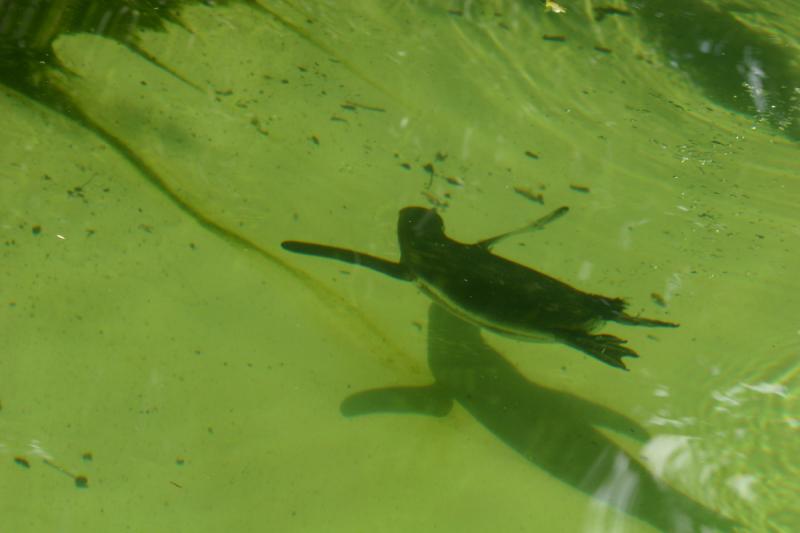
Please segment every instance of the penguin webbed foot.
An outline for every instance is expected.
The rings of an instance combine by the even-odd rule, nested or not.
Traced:
[[[627,343],[627,340],[608,334],[600,334],[594,335],[584,332],[568,331],[556,332],[557,337],[564,343],[585,353],[609,365],[623,370],[627,370],[622,358],[626,357],[639,358],[638,354],[630,348],[623,345]]]

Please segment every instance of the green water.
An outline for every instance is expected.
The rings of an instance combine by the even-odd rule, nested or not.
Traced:
[[[3,531],[615,531],[694,531],[671,520],[673,507],[731,518],[742,532],[800,531],[798,365],[800,357],[799,151],[800,19],[791,0],[730,5],[659,1],[609,4],[631,13],[594,17],[591,3],[563,1],[566,13],[547,12],[540,2],[248,2],[182,8],[184,28],[168,23],[166,32],[139,31],[138,44],[156,63],[111,39],[78,31],[55,38],[52,49],[64,70],[48,69],[44,83],[68,95],[85,120],[74,120],[8,86],[0,91],[0,503]],[[532,344],[483,333],[429,309],[429,300],[411,285],[356,267],[288,254],[279,247],[285,238],[335,244],[396,260],[396,212],[407,205],[438,206],[451,238],[470,243],[517,228],[564,204],[571,212],[544,230],[502,242],[494,251],[590,292],[628,298],[630,313],[681,323],[675,330],[605,326],[642,355],[621,372],[560,344]],[[447,382],[453,407],[444,417],[392,412],[344,416],[341,402],[364,390],[428,385]],[[729,46],[714,62],[697,51],[705,42]],[[693,26],[674,13],[687,13],[708,23]]]

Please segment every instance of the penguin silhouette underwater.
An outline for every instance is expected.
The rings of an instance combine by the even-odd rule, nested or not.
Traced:
[[[493,254],[491,250],[494,245],[510,236],[539,229],[564,215],[569,208],[561,207],[525,227],[471,244],[460,243],[446,236],[443,219],[435,210],[419,207],[407,207],[400,210],[397,227],[401,261],[395,262],[352,250],[319,244],[297,241],[283,241],[282,247],[291,252],[332,259],[369,268],[400,280],[415,282],[423,292],[455,315],[479,327],[507,336],[530,341],[557,341],[572,347],[616,368],[626,369],[622,357],[638,357],[637,353],[625,345],[626,340],[609,334],[593,334],[604,322],[611,321],[627,325],[657,327],[678,327],[675,323],[634,316],[625,313],[626,302],[622,299],[586,293],[548,275]]]

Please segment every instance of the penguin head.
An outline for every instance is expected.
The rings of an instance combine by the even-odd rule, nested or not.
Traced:
[[[440,215],[433,209],[412,206],[401,209],[399,213],[398,224],[398,238],[401,250],[407,250],[411,248],[418,248],[420,244],[429,243],[440,241],[445,238],[444,227],[444,223]]]

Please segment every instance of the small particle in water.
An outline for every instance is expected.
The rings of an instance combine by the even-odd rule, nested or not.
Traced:
[[[250,119],[250,124],[255,127],[257,131],[261,134],[265,136],[269,136],[269,130],[263,125],[258,117],[254,116]]]
[[[543,40],[547,41],[556,42],[565,42],[566,40],[566,36],[562,35],[561,35],[546,34],[542,36]]]
[[[586,186],[571,184],[569,185],[570,189],[574,191],[579,192],[586,194],[590,193],[590,188]]]
[[[80,198],[85,199],[84,191],[82,186],[75,186],[74,188],[67,190],[67,193],[69,197],[76,197]]]
[[[666,302],[664,298],[661,294],[656,292],[651,292],[650,296],[653,302],[657,305],[661,307],[665,307],[667,306]]]
[[[39,235],[41,232],[42,231],[42,227],[41,226],[37,224],[32,226],[32,234],[35,235]]]
[[[632,13],[623,9],[607,6],[601,6],[599,7],[595,7],[594,10],[595,20],[598,22],[602,21],[605,17],[610,15],[627,16],[632,16]]]
[[[73,479],[74,483],[77,488],[88,488],[88,478],[84,475],[76,475],[71,472],[65,468],[55,463],[48,459],[44,459],[44,463],[65,475]]]
[[[444,208],[448,206],[448,203],[440,198],[436,195],[429,191],[423,191],[421,195],[425,196],[429,203],[435,207]]]
[[[532,151],[528,150],[526,150],[524,154],[530,158],[537,160],[539,159],[539,155],[536,153]]]
[[[18,456],[14,458],[14,462],[20,466],[29,469],[30,465],[29,461],[25,458],[20,456]]]
[[[522,196],[531,201],[544,205],[544,199],[542,193],[534,193],[530,188],[518,186],[515,186],[513,189],[516,193]]]
[[[89,451],[82,453],[82,459],[87,462],[91,462],[93,459],[93,453]]]
[[[355,102],[351,101],[346,101],[341,107],[348,110],[355,111],[359,109],[362,109],[367,111],[380,112],[382,113],[387,111],[385,109],[377,106],[368,105]]]
[[[545,0],[545,12],[551,12],[555,14],[562,14],[566,13],[566,8],[565,8],[553,0]]]

